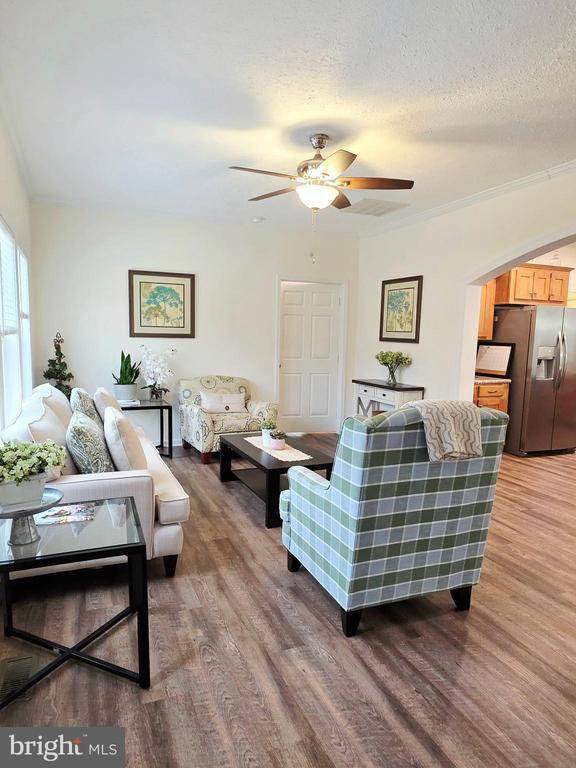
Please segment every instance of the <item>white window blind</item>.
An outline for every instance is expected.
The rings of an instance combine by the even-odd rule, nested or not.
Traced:
[[[0,220],[0,381],[1,385],[0,398],[0,425],[5,425],[18,415],[23,398],[31,391],[32,384],[28,272],[27,257],[18,249],[14,237]]]

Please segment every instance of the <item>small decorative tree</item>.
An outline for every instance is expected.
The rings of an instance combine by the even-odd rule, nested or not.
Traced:
[[[62,350],[64,339],[58,331],[53,341],[55,353],[54,358],[50,358],[46,369],[43,374],[44,378],[49,381],[53,381],[55,387],[62,392],[69,398],[71,394],[71,387],[68,382],[72,381],[74,377],[72,373],[68,371],[67,363],[65,361],[65,356]]]

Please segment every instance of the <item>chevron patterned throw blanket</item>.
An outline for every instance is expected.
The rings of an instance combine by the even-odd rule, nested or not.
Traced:
[[[430,462],[438,462],[446,460],[455,460],[482,457],[483,453],[481,437],[481,410],[471,402],[451,400],[420,400],[408,403],[402,407],[414,407],[419,411],[422,419]]]

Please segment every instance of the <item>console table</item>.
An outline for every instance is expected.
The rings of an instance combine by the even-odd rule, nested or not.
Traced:
[[[356,400],[356,412],[360,415],[370,416],[373,411],[387,411],[396,409],[409,401],[423,399],[425,390],[422,386],[399,383],[393,384],[387,384],[385,380],[371,379],[353,379],[354,389]]]

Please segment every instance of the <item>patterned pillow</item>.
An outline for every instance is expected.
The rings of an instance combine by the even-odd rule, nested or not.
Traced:
[[[79,472],[84,474],[116,471],[106,444],[103,429],[101,425],[80,411],[74,411],[66,433],[66,443],[69,451]]]
[[[93,400],[87,391],[81,388],[73,388],[71,393],[70,404],[73,411],[83,413],[98,424],[102,426],[102,421],[98,413]]]

